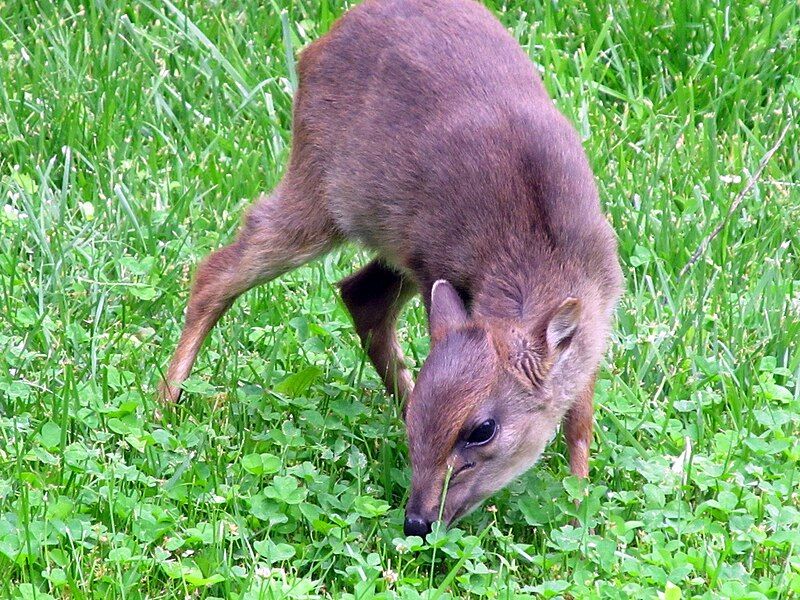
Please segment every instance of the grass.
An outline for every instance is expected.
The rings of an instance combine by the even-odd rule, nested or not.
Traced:
[[[409,481],[403,423],[364,358],[332,283],[370,257],[348,248],[245,295],[225,318],[204,349],[184,403],[170,410],[157,406],[152,394],[177,340],[191,269],[203,255],[229,240],[248,201],[276,184],[288,152],[295,52],[326,31],[345,5],[337,1],[0,0],[0,435],[0,597],[33,598],[489,598],[791,598],[800,595],[799,437],[800,384],[800,133],[793,127],[742,205],[686,276],[677,276],[699,243],[716,227],[784,126],[800,119],[800,8],[796,2],[706,0],[532,3],[516,0],[487,2],[537,63],[557,103],[583,134],[610,219],[618,232],[627,287],[597,391],[596,437],[589,486],[567,476],[564,443],[555,439],[540,465],[451,531],[436,530],[426,541],[402,536],[402,509]],[[403,316],[401,338],[418,367],[427,350],[424,313],[416,301]]]

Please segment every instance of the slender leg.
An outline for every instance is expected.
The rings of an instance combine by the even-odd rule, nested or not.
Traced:
[[[253,287],[301,265],[332,248],[338,240],[336,231],[325,214],[306,199],[297,200],[279,187],[270,197],[260,199],[248,210],[235,242],[211,254],[198,267],[187,308],[184,329],[160,391],[163,400],[178,401],[181,392],[180,385],[188,376],[204,339],[238,296]]]
[[[408,398],[413,388],[413,383],[410,373],[405,365],[403,354],[396,337],[395,325],[397,317],[403,305],[416,291],[414,285],[404,275],[385,265],[379,259],[373,261],[355,273],[342,280],[339,284],[343,300],[353,319],[356,330],[371,361],[382,378],[388,391],[404,401]]]
[[[593,375],[590,382],[585,390],[577,399],[566,415],[564,423],[564,430],[569,454],[570,470],[573,475],[583,478],[589,477],[589,454],[592,437],[593,425],[593,400],[596,375]]]

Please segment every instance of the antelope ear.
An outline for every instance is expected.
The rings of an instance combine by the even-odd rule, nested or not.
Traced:
[[[546,332],[546,339],[549,352],[552,356],[556,356],[568,348],[573,338],[578,325],[581,313],[581,305],[579,300],[572,297],[567,297],[555,311],[548,324]]]
[[[436,343],[444,337],[448,331],[464,326],[468,320],[468,314],[463,302],[455,288],[445,280],[437,280],[432,287],[429,320],[429,324],[432,343]]]

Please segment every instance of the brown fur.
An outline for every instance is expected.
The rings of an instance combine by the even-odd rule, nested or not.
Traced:
[[[564,421],[565,438],[570,452],[569,460],[571,473],[579,477],[588,477],[589,471],[589,451],[592,439],[593,421],[593,402],[595,378],[591,377],[589,383],[568,411]]]
[[[485,8],[470,0],[368,0],[339,19],[328,34],[303,51],[298,65],[300,84],[294,103],[293,146],[286,174],[270,197],[257,202],[248,212],[235,243],[212,254],[199,266],[187,309],[186,325],[161,393],[175,401],[205,336],[239,294],[325,253],[346,239],[376,251],[378,259],[341,283],[342,296],[366,350],[389,389],[408,399],[407,422],[413,477],[409,513],[423,523],[432,520],[447,469],[466,468],[453,478],[444,517],[451,522],[535,461],[554,430],[568,412],[567,435],[575,474],[586,476],[591,419],[591,390],[621,282],[614,235],[601,212],[593,176],[575,130],[553,105],[527,55]],[[432,349],[414,389],[396,339],[393,324],[402,305],[415,290],[420,292],[430,319]],[[478,449],[464,446],[471,429],[487,418],[498,420],[498,439]]]
[[[404,399],[410,396],[413,386],[411,375],[405,365],[403,354],[396,337],[395,321],[403,305],[416,291],[412,281],[405,275],[375,260],[339,283],[342,298],[352,316],[356,330],[373,364],[383,380],[387,390]]]

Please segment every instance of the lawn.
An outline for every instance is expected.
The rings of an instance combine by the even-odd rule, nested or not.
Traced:
[[[295,53],[327,30],[346,5],[338,0],[0,0],[0,565],[2,598],[446,598],[790,598],[800,596],[800,226],[800,60],[800,6],[793,0],[487,1],[541,69],[547,88],[581,133],[598,180],[604,207],[618,234],[626,286],[597,388],[596,434],[589,485],[568,476],[564,441],[557,437],[538,466],[448,532],[438,528],[424,541],[401,533],[409,479],[405,434],[398,407],[383,391],[358,342],[333,283],[371,258],[349,247],[243,296],[204,347],[182,403],[160,407],[153,394],[178,338],[192,270],[203,255],[229,241],[248,202],[278,181],[289,150]],[[417,368],[428,348],[423,308],[417,300],[403,314],[400,339]],[[721,230],[684,274],[693,253],[719,225]]]

